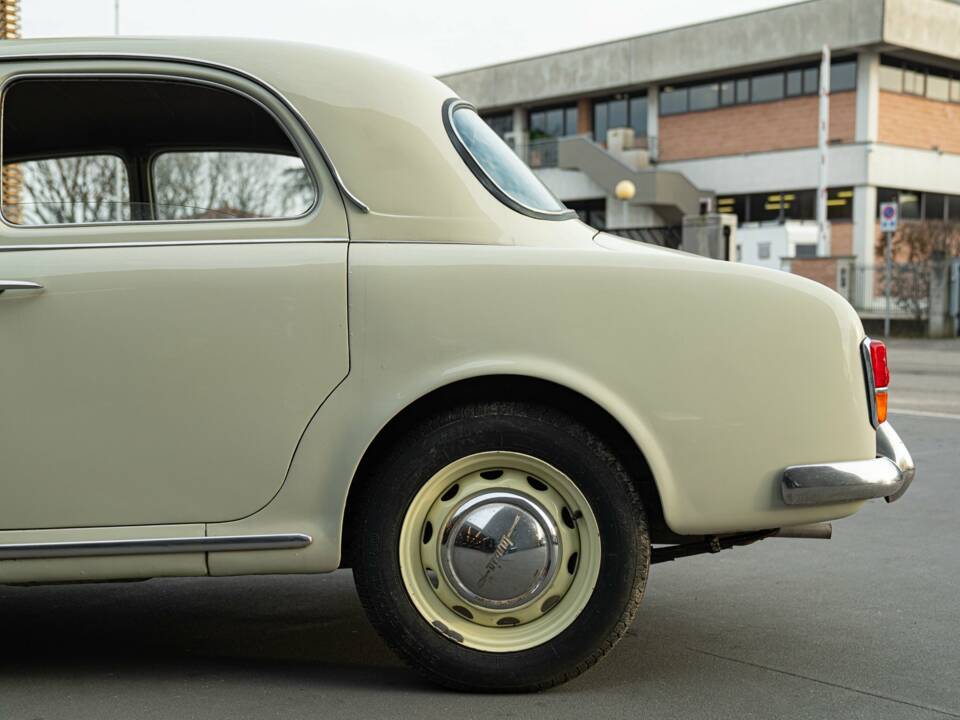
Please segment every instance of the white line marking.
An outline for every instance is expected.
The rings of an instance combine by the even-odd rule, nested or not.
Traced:
[[[931,411],[912,409],[897,409],[889,408],[889,414],[898,414],[923,417],[940,418],[945,419],[960,420],[960,414],[955,414]]]

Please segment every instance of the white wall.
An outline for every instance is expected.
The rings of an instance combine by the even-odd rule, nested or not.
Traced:
[[[740,251],[740,262],[776,269],[782,269],[782,258],[795,256],[797,244],[817,244],[817,227],[815,223],[787,222],[782,225],[772,224],[767,225],[747,224],[738,228],[736,238]],[[765,245],[769,245],[769,257],[763,258],[759,250]]]
[[[539,178],[560,201],[575,200],[598,199],[607,197],[606,191],[581,171],[557,168],[541,168],[534,171]]]
[[[818,159],[816,147],[796,150],[769,152],[660,163],[659,168],[683,172],[693,184],[704,190],[712,190],[720,194],[742,194],[817,187]],[[831,147],[828,154],[830,186],[851,186],[867,183],[869,146],[849,144]]]

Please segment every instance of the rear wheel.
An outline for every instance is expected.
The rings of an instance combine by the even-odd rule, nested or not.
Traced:
[[[625,632],[639,605],[649,568],[649,540],[643,511],[632,481],[615,455],[584,426],[554,409],[526,404],[488,402],[458,408],[426,421],[390,451],[364,489],[353,529],[354,571],[361,600],[379,633],[407,662],[436,682],[461,690],[510,691],[544,689],[578,675],[602,657]]]

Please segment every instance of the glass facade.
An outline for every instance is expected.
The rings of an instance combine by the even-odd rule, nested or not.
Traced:
[[[949,195],[890,188],[877,188],[878,218],[880,203],[897,202],[899,206],[900,219],[907,220],[939,221],[953,223],[960,222],[960,195]]]
[[[569,136],[577,134],[577,126],[578,116],[576,103],[557,107],[531,110],[528,116],[528,125],[531,140]]]
[[[593,104],[593,137],[596,142],[605,143],[608,129],[626,127],[633,128],[636,137],[645,137],[647,133],[647,98],[645,94],[623,94],[596,100]]]
[[[660,115],[670,115],[712,109],[729,105],[767,102],[806,95],[816,95],[819,91],[819,63],[773,71],[768,70],[734,78],[727,78],[716,81],[662,87],[660,93]],[[840,59],[831,63],[831,92],[841,92],[854,90],[856,86],[856,59]]]
[[[507,134],[513,131],[513,112],[506,112],[504,113],[486,114],[482,115],[483,120],[504,140]]]
[[[732,213],[737,215],[739,223],[780,223],[790,220],[816,220],[816,189],[803,189],[751,194],[718,196],[717,201],[717,211],[721,213]],[[828,220],[835,221],[852,220],[853,192],[852,188],[847,187],[828,189],[827,212]]]

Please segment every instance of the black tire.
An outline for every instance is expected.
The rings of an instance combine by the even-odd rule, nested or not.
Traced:
[[[636,488],[624,466],[604,442],[576,420],[557,410],[531,403],[482,402],[451,409],[424,421],[389,450],[363,487],[351,529],[353,570],[360,598],[370,620],[387,644],[408,664],[434,682],[456,690],[490,692],[538,691],[563,683],[590,668],[614,646],[632,624],[645,588],[650,562],[650,542],[645,515]],[[525,453],[544,460],[571,477],[590,504],[599,525],[602,550],[598,580],[586,606],[573,623],[548,642],[526,650],[502,653],[478,651],[455,642],[432,627],[411,602],[402,580],[398,548],[404,513],[419,490],[430,477],[453,461],[475,453],[494,450]]]

